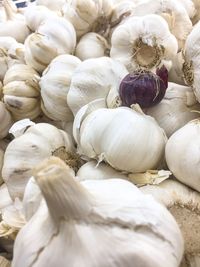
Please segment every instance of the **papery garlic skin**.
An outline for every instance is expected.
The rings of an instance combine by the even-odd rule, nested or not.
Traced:
[[[11,262],[4,257],[2,256],[0,256],[0,265],[3,267],[11,267]]]
[[[8,133],[9,129],[13,123],[13,120],[10,113],[7,109],[5,104],[1,101],[0,102],[0,123],[1,121],[0,128],[0,139],[3,139]]]
[[[8,190],[8,189],[5,183],[3,183],[0,187],[1,201],[0,206],[0,210],[1,210],[7,207],[8,206],[12,205],[13,201],[10,196]]]
[[[70,135],[63,131],[58,129],[54,126],[47,123],[39,123],[35,125],[28,128],[26,132],[22,135],[16,138],[10,142],[5,152],[4,157],[4,162],[2,170],[2,175],[3,179],[7,185],[10,194],[12,198],[18,197],[22,199],[24,193],[25,187],[29,179],[32,175],[32,168],[42,160],[52,155],[59,156],[63,158],[72,167],[76,167],[77,161],[77,157],[75,153],[76,150]]]
[[[78,144],[79,153],[86,156],[91,159],[95,159],[106,162],[116,169],[123,171],[136,173],[137,172],[144,172],[150,169],[156,169],[162,160],[166,141],[166,136],[164,132],[152,117],[147,116],[129,108],[121,107],[114,109],[97,109],[84,118],[80,124],[76,122],[78,115],[75,117],[74,126],[74,132],[78,132],[75,139]]]
[[[45,6],[47,7],[51,10],[56,11],[60,11],[62,7],[66,2],[66,0],[36,0],[35,3],[37,5]]]
[[[82,62],[77,68],[74,72],[72,76],[70,88],[67,97],[67,102],[74,115],[77,113],[80,108],[92,101],[96,99],[104,98],[106,101],[108,107],[115,107],[116,101],[115,97],[118,97],[119,84],[124,77],[128,72],[126,68],[119,62],[115,60],[108,57],[99,57],[101,58],[88,59]],[[114,92],[114,95],[111,93]]]
[[[184,80],[184,76],[183,69],[182,69],[184,61],[183,56],[183,51],[181,51],[177,53],[172,60],[172,66],[169,72],[169,82],[171,82],[176,83],[180,85],[185,85],[186,87],[186,84]]]
[[[96,33],[92,32],[88,33],[87,33],[81,37],[76,47],[75,53],[75,57],[76,56],[82,60],[85,60],[91,58],[96,58],[106,56],[110,55],[109,54],[110,47],[106,39],[102,36]]]
[[[126,66],[129,72],[136,70],[137,68],[144,67],[152,70],[161,65],[166,65],[170,64],[170,60],[176,55],[178,49],[178,45],[175,37],[171,34],[169,30],[168,25],[164,19],[158,15],[153,14],[139,17],[131,17],[126,20],[123,24],[118,26],[114,31],[112,35],[111,42],[111,47],[110,54],[111,58],[118,60]]]
[[[60,55],[54,59],[44,71],[40,80],[39,84],[41,89],[42,107],[43,112],[49,117],[54,120],[59,121],[67,121],[65,122],[73,121],[73,115],[67,104],[67,96],[70,86],[72,76],[76,68],[80,65],[81,61],[77,57],[70,55]]]
[[[4,155],[4,151],[0,148],[0,184],[4,183],[3,182],[2,177],[1,171],[2,173],[3,159]]]
[[[168,87],[165,95],[162,101],[157,105],[153,107],[146,109],[145,113],[155,118],[158,123],[160,127],[164,129],[167,136],[169,137],[177,130],[182,127],[191,120],[198,118],[200,110],[200,105],[197,101],[193,91],[191,87],[181,85],[173,83],[168,83]]]
[[[193,188],[198,191],[200,191],[200,173],[199,160],[200,138],[200,119],[196,119],[191,121],[181,128],[174,133],[169,139],[166,145],[165,154],[166,160],[168,167],[173,174],[178,180],[187,185]]]
[[[183,250],[183,243],[179,228],[171,214],[161,205],[152,198],[141,193],[138,188],[126,181],[119,179],[115,179],[78,182],[73,175],[69,172],[69,168],[61,161],[52,157],[41,164],[35,171],[34,176],[46,201],[48,209],[39,208],[32,218],[21,230],[16,239],[14,250],[13,267],[19,267],[23,264],[24,267],[31,266],[33,263],[39,267],[43,266],[51,254],[51,260],[48,264],[52,267],[59,263],[60,267],[66,266],[66,261],[70,266],[97,267],[108,266],[112,267],[119,266],[129,267],[133,266],[133,261],[135,267],[143,266],[148,267],[161,267],[167,258],[165,267],[178,267],[182,258]],[[99,244],[101,249],[95,250],[91,258],[91,248]],[[55,254],[55,246],[59,248]],[[77,250],[82,252],[77,255]],[[145,209],[145,215],[141,211]],[[62,238],[67,235],[70,238]],[[141,248],[143,252],[141,257]]]

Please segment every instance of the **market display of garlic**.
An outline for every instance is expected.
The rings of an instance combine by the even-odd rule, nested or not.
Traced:
[[[75,118],[73,127],[74,129],[74,137],[78,145],[78,149],[79,153],[86,156],[90,159],[97,159],[99,162],[104,161],[116,169],[123,171],[131,172],[135,173],[140,172],[144,172],[148,170],[157,168],[163,159],[165,144],[167,139],[163,129],[161,129],[153,118],[137,111],[124,107],[118,107],[120,108],[112,109],[100,108],[84,117],[81,108],[79,112],[82,117],[82,122],[78,115]]]
[[[195,119],[200,117],[200,105],[197,101],[193,91],[191,87],[181,85],[173,83],[169,83],[166,92],[165,96],[159,104],[144,110],[146,114],[151,116],[155,118],[161,128],[163,128],[168,137],[169,137],[177,130],[182,127],[191,120]]]
[[[67,102],[74,115],[78,112],[79,109],[93,100],[102,98],[106,99],[107,107],[114,107],[116,104],[116,97],[118,98],[119,94],[118,91],[120,82],[128,72],[126,68],[119,62],[115,60],[108,57],[102,57],[98,58],[90,59],[85,60],[77,67],[72,75],[71,83],[70,88],[67,95]]]
[[[174,133],[169,139],[166,145],[165,154],[167,164],[170,170],[177,179],[183,183],[200,192],[200,186],[199,179],[200,175],[199,160],[200,138],[199,139],[200,133],[200,119],[196,119],[191,121],[181,128]]]
[[[47,123],[39,123],[29,127],[22,135],[17,137],[10,142],[5,152],[4,157],[4,162],[2,170],[2,176],[8,188],[10,194],[12,198],[18,197],[22,199],[24,192],[25,187],[29,179],[32,175],[32,171],[33,167],[44,159],[52,155],[59,157],[66,161],[71,167],[75,169],[78,167],[79,161],[71,136],[62,130],[58,129],[54,126]]]
[[[126,66],[130,73],[138,68],[143,67],[152,70],[164,64],[169,70],[171,66],[171,60],[176,54],[178,50],[178,45],[175,36],[170,33],[168,26],[166,22],[161,16],[153,14],[143,16],[135,16],[127,18],[127,20],[116,28],[112,34],[111,43],[111,47],[110,54],[111,58],[118,60]]]
[[[3,90],[3,100],[7,108],[11,112],[13,119],[18,120],[29,117],[31,119],[35,118],[39,115],[41,111],[40,106],[40,88],[38,83],[39,81],[39,75],[34,69],[29,66],[25,64],[16,64],[9,68],[5,75],[3,82],[4,83]]]
[[[36,32],[29,35],[25,41],[25,59],[26,63],[32,67],[37,71],[41,73],[55,57],[61,54],[72,54],[74,51],[76,43],[76,34],[75,30],[73,26],[70,22],[65,19],[61,17],[51,17],[43,21],[38,28]]]
[[[73,115],[67,104],[67,96],[70,86],[72,76],[76,68],[80,65],[81,61],[77,57],[70,55],[60,55],[52,60],[48,67],[44,71],[40,80],[39,84],[41,89],[42,107],[43,112],[49,117],[54,120],[59,121],[73,121]]]
[[[51,254],[51,261],[47,263],[51,267],[59,263],[60,267],[66,266],[66,262],[71,266],[86,266],[90,267],[107,266],[132,266],[133,262],[135,267],[143,266],[148,267],[161,267],[165,261],[165,267],[178,267],[181,261],[183,250],[183,242],[181,234],[176,222],[170,213],[150,196],[143,195],[137,187],[128,182],[121,179],[115,179],[92,181],[77,182],[67,166],[59,159],[53,157],[46,160],[34,170],[34,176],[47,203],[47,207],[39,208],[30,221],[22,228],[17,236],[14,248],[14,257],[12,263],[12,267],[27,267],[34,264],[40,267],[44,266]],[[93,257],[91,257],[91,248],[97,245],[102,249],[93,251]],[[58,248],[55,254],[55,246]],[[82,252],[77,254],[77,250]],[[143,252],[141,256],[141,248]]]
[[[3,139],[8,133],[9,128],[10,128],[13,123],[13,120],[10,113],[7,109],[5,104],[1,101],[0,102],[0,123],[1,121],[0,126],[0,139]]]

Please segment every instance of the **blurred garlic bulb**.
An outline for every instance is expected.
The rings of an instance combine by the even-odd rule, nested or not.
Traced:
[[[79,163],[78,158],[76,154],[76,150],[70,135],[63,131],[58,129],[54,126],[47,123],[38,123],[28,128],[25,133],[11,141],[8,146],[5,152],[4,157],[4,162],[2,170],[2,176],[4,180],[8,187],[9,192],[12,198],[18,197],[22,199],[24,193],[25,187],[29,179],[32,175],[32,171],[33,167],[44,159],[52,155],[60,157],[68,163],[72,167],[76,169]]]
[[[67,104],[67,96],[70,86],[71,80],[74,70],[78,67],[81,62],[77,57],[70,55],[60,55],[52,60],[48,67],[44,71],[40,80],[39,84],[41,88],[42,105],[42,109],[45,114],[49,117],[54,120],[61,121],[73,121],[73,115]]]
[[[34,264],[40,267],[44,267],[51,254],[51,261],[48,262],[48,266],[51,267],[58,265],[62,267],[66,266],[66,262],[70,266],[98,267],[107,266],[113,267],[117,266],[132,267],[134,261],[134,267],[162,267],[165,260],[165,267],[178,267],[182,258],[183,250],[183,241],[177,224],[172,216],[165,207],[154,200],[151,196],[147,196],[141,193],[138,188],[126,181],[119,179],[115,179],[77,182],[67,166],[59,159],[52,157],[38,166],[34,173],[35,178],[46,201],[47,205],[46,209],[40,207],[33,216],[21,230],[17,236],[14,249],[14,257],[12,263],[12,267],[27,267]],[[101,249],[92,250],[93,255],[91,258],[91,249],[97,246]],[[55,254],[55,246],[58,248]]]
[[[26,63],[35,69],[36,71],[41,72],[46,68],[53,58],[61,54],[72,54],[74,51],[76,43],[76,34],[73,26],[70,22],[63,18],[59,17],[53,17],[43,21],[37,30],[37,32],[29,35],[25,42],[25,59]]]
[[[3,163],[4,152],[0,147],[0,184],[2,184],[3,183],[2,174],[1,175]]]
[[[193,18],[196,14],[196,12],[194,2],[196,1],[188,0],[177,0],[176,2],[183,6],[187,12],[189,17],[192,19],[193,19]]]
[[[39,115],[41,111],[40,106],[40,88],[38,83],[39,81],[39,75],[34,69],[27,65],[23,64],[16,64],[9,68],[4,78],[3,95],[4,93],[3,100],[7,108],[11,113],[15,120],[19,120],[27,117],[31,119],[35,118]]]
[[[174,133],[169,139],[166,145],[165,154],[167,164],[169,169],[178,180],[187,185],[193,188],[198,191],[200,191],[200,173],[199,160],[200,138],[200,119],[196,119],[191,121],[181,128]]]
[[[3,85],[1,81],[0,82],[0,101],[3,95]]]
[[[4,257],[2,256],[0,256],[0,266],[3,267],[11,267],[11,262]]]
[[[36,0],[35,3],[36,5],[45,6],[49,9],[55,11],[60,11],[62,7],[66,2],[66,0]]]
[[[13,123],[13,121],[10,113],[7,109],[5,104],[1,101],[0,102],[0,123],[1,121],[0,128],[0,139],[3,139],[8,133],[9,128],[10,128]]]
[[[82,60],[85,60],[91,58],[96,58],[105,56],[109,56],[110,47],[106,39],[102,36],[96,33],[92,32],[88,33],[86,33],[86,34],[82,36],[78,43],[76,47],[75,54],[78,57]]]
[[[92,101],[96,99],[104,98],[108,107],[114,107],[116,104],[116,97],[118,97],[118,93],[119,87],[121,81],[128,72],[124,66],[119,62],[115,60],[108,57],[99,57],[101,58],[88,59],[84,61],[77,67],[72,76],[70,88],[67,97],[67,102],[74,115],[77,113],[80,108]]]
[[[200,109],[200,105],[197,101],[195,97],[194,93],[191,87],[184,86],[177,84],[173,83],[169,83],[166,93],[162,101],[158,104],[153,107],[146,109],[145,113],[155,118],[161,128],[163,128],[168,137],[169,137],[177,130],[183,126],[191,120],[195,119],[199,117]]]
[[[113,8],[113,4],[111,0],[72,0],[67,2],[66,3],[62,9],[63,16],[72,23],[76,31],[77,35],[78,38],[85,34],[89,32],[94,32],[98,33],[102,35],[106,34],[108,27],[111,14]]]
[[[136,173],[140,172],[144,172],[150,169],[157,168],[163,159],[166,140],[166,136],[163,130],[158,125],[155,120],[151,117],[126,107],[121,107],[114,109],[101,108],[96,110],[85,116],[84,112],[81,111],[85,109],[84,106],[78,113],[75,118],[73,126],[74,137],[78,145],[78,150],[81,155],[84,155],[91,159],[96,159],[100,162],[105,161],[114,168],[123,171]]]
[[[140,188],[143,193],[152,195],[155,199],[165,205],[169,210],[175,218],[181,230],[184,240],[185,248],[183,262],[186,265],[181,265],[181,267],[198,267],[200,262],[200,252],[199,241],[200,237],[199,230],[200,219],[199,215],[200,209],[200,197],[199,193],[193,190],[177,181],[173,179],[169,179],[158,185],[151,186],[145,186]]]
[[[138,68],[142,67],[153,70],[153,69],[164,64],[169,70],[171,66],[171,62],[172,58],[176,55],[178,48],[177,40],[170,32],[168,26],[166,22],[161,16],[152,14],[153,15],[149,15],[138,17],[132,17],[128,18],[125,22],[117,27],[114,31],[112,35],[111,42],[111,49],[110,54],[111,58],[118,60],[126,66],[130,73]]]

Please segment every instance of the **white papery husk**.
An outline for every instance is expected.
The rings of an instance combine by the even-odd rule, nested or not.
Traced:
[[[168,25],[164,19],[161,16],[153,14],[143,16],[135,16],[127,18],[125,22],[118,26],[114,31],[112,35],[111,42],[111,47],[110,54],[111,58],[118,60],[126,66],[129,72],[131,72],[141,67],[144,67],[151,70],[155,70],[155,68],[164,64],[169,70],[171,66],[171,62],[172,58],[177,54],[178,46],[176,38],[170,33]]]
[[[200,191],[200,170],[199,161],[200,139],[200,119],[196,119],[191,121],[181,128],[174,133],[169,139],[166,145],[165,154],[167,164],[170,170],[177,179],[183,183],[193,188],[198,191]]]
[[[73,121],[73,115],[67,103],[67,96],[70,86],[71,82],[71,78],[76,68],[80,65],[81,61],[77,57],[70,55],[60,55],[54,59],[44,71],[40,80],[39,84],[41,89],[42,107],[43,112],[49,117],[54,120],[59,121],[67,121],[65,122]]]
[[[1,101],[0,102],[0,123],[1,121],[0,126],[0,139],[2,139],[7,136],[9,129],[13,123],[13,120],[10,113],[7,109],[5,104]]]
[[[60,11],[62,7],[66,2],[66,0],[36,0],[35,3],[37,5],[45,6],[46,7],[51,10],[56,11]]]
[[[143,193],[147,194],[151,194],[157,200],[166,206],[175,218],[182,232],[184,238],[185,248],[184,256],[183,261],[181,267],[198,267],[200,262],[199,232],[200,214],[200,194],[186,186],[174,179],[169,179],[165,181],[157,186],[148,185],[140,188]]]
[[[152,107],[145,110],[145,113],[155,118],[161,128],[163,128],[168,137],[169,137],[177,130],[182,127],[191,120],[195,119],[200,117],[200,105],[197,101],[192,88],[187,86],[183,86],[178,84],[172,83],[168,83],[168,87],[166,93],[164,97],[160,103]]]
[[[132,173],[145,172],[151,169],[157,169],[163,160],[163,156],[165,145],[167,138],[163,129],[160,128],[154,118],[126,107],[121,107],[114,109],[100,108],[88,114],[87,106],[86,104],[78,113],[75,118],[73,128],[74,137],[78,145],[78,150],[80,154],[91,159],[97,159],[99,162],[104,161],[116,169]]]
[[[181,51],[177,53],[172,60],[172,66],[168,74],[169,75],[168,80],[171,82],[176,83],[182,85],[186,85],[185,81],[184,80],[183,65],[184,61],[183,56],[183,51]]]
[[[115,60],[108,57],[99,57],[101,58],[88,59],[83,61],[77,68],[74,72],[72,76],[70,88],[68,92],[67,99],[67,103],[75,116],[80,108],[92,101],[96,99],[104,98],[106,101],[106,105],[111,108],[116,106],[116,97],[118,97],[118,93],[119,87],[121,81],[128,73],[127,69],[119,62]]]
[[[179,229],[174,219],[168,211],[151,197],[143,195],[135,186],[128,182],[120,179],[113,179],[97,181],[85,181],[80,183],[75,181],[75,177],[69,172],[69,168],[58,159],[52,158],[41,165],[36,169],[34,176],[39,186],[46,201],[48,208],[39,208],[32,218],[23,228],[18,235],[15,243],[13,263],[13,267],[23,266],[27,267],[35,263],[38,267],[43,266],[51,254],[51,261],[47,264],[51,267],[57,264],[61,267],[66,266],[66,262],[71,266],[86,266],[90,267],[115,266],[124,266],[128,267],[133,266],[133,261],[135,267],[159,267],[163,266],[163,261],[167,259],[165,267],[177,267],[181,261],[183,250],[183,244]],[[93,251],[93,257],[91,257],[91,247],[98,245],[102,249]],[[55,252],[55,247],[59,248]],[[141,248],[143,252],[141,257]]]

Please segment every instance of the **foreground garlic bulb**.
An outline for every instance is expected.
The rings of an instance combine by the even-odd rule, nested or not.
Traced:
[[[6,109],[6,105],[1,101],[0,102],[0,123],[1,121],[0,128],[0,139],[3,139],[8,133],[8,131],[11,126],[13,122],[10,112]]]
[[[39,115],[41,111],[40,106],[40,90],[38,82],[39,82],[39,75],[34,69],[27,65],[23,64],[16,64],[9,68],[4,78],[3,95],[4,93],[3,99],[5,103],[7,108],[11,113],[14,119],[17,120],[29,117],[31,119],[35,118]]]
[[[191,87],[183,86],[178,84],[172,83],[168,83],[168,87],[165,95],[162,101],[157,105],[153,107],[146,109],[145,113],[155,118],[159,125],[161,127],[164,129],[168,137],[169,137],[177,130],[183,126],[191,120],[199,117],[200,105],[197,101],[195,97],[194,93]]]
[[[92,112],[87,116],[81,111],[86,108],[84,106],[79,112],[75,118],[74,125],[74,135],[75,139],[78,144],[79,153],[93,159],[97,159],[100,161],[105,161],[113,167],[119,170],[130,172],[144,172],[150,169],[153,169],[158,167],[162,160],[166,141],[166,136],[163,130],[161,129],[153,118],[145,115],[129,108],[122,107],[114,109],[110,109],[102,108]],[[82,117],[82,121],[79,117],[80,113]]]
[[[51,17],[43,21],[39,27],[36,32],[29,35],[25,42],[25,59],[26,63],[35,69],[39,72],[42,72],[46,68],[53,58],[61,54],[72,54],[74,51],[76,43],[76,34],[73,26],[70,22],[63,18],[59,17]]]
[[[181,267],[198,267],[200,263],[200,248],[199,244],[200,240],[199,232],[200,216],[199,218],[200,206],[200,197],[199,193],[193,190],[177,181],[173,179],[168,179],[162,183],[157,186],[145,186],[140,188],[143,193],[152,195],[160,202],[166,206],[175,218],[180,228],[184,238],[185,249],[184,254],[183,262]]]
[[[115,96],[118,96],[118,91],[121,80],[126,76],[128,72],[124,66],[119,62],[115,60],[108,57],[101,57],[99,58],[89,59],[82,62],[77,68],[74,72],[72,76],[71,85],[67,97],[67,102],[74,115],[77,113],[80,108],[92,101],[96,99],[103,98],[105,99],[108,106],[110,107],[114,107],[116,103]]]
[[[153,15],[149,15],[138,17],[132,17],[128,18],[125,22],[117,27],[114,31],[112,35],[111,42],[111,49],[110,54],[112,58],[117,60],[124,64],[130,72],[135,70],[140,67],[144,67],[149,69],[153,69],[163,64],[165,64],[169,69],[171,65],[171,60],[176,54],[178,49],[178,45],[176,39],[170,32],[168,26],[166,22],[163,18],[158,15],[151,14]]]
[[[80,183],[75,181],[74,177],[66,165],[60,160],[53,157],[43,162],[35,171],[34,176],[38,184],[47,203],[47,207],[39,208],[28,223],[22,228],[17,237],[14,249],[13,267],[27,267],[33,265],[33,263],[39,267],[45,266],[47,260],[51,255],[51,261],[47,263],[51,267],[58,265],[62,267],[67,265],[89,267],[117,266],[132,267],[134,261],[134,267],[162,267],[165,260],[165,267],[178,267],[182,258],[183,248],[183,243],[180,231],[174,219],[168,211],[151,197],[141,193],[138,188],[126,181],[119,179],[113,179],[101,181],[87,181]],[[91,257],[91,249],[98,245],[98,249],[92,251],[94,257]],[[55,251],[55,246],[60,249]],[[145,214],[141,211],[145,209]],[[143,252],[141,256],[141,248]]]
[[[200,173],[199,160],[200,138],[200,119],[195,119],[184,126],[175,132],[169,139],[166,145],[165,155],[167,164],[170,170],[178,180],[187,185],[193,188],[198,191],[200,191]]]
[[[71,138],[67,133],[63,131],[58,129],[54,126],[47,123],[38,123],[28,128],[25,133],[11,141],[8,146],[5,152],[4,157],[4,162],[2,172],[2,176],[4,180],[7,185],[10,194],[13,199],[16,197],[22,198],[23,196],[25,187],[29,179],[32,175],[32,168],[42,160],[52,155],[57,156],[62,158],[72,167],[76,168],[77,164],[77,157],[75,148]]]
[[[67,96],[70,86],[71,80],[74,70],[78,67],[81,62],[77,57],[70,55],[60,55],[53,60],[44,72],[39,83],[41,88],[42,105],[42,109],[45,114],[49,117],[54,120],[61,121],[73,121],[73,115],[67,104]]]

